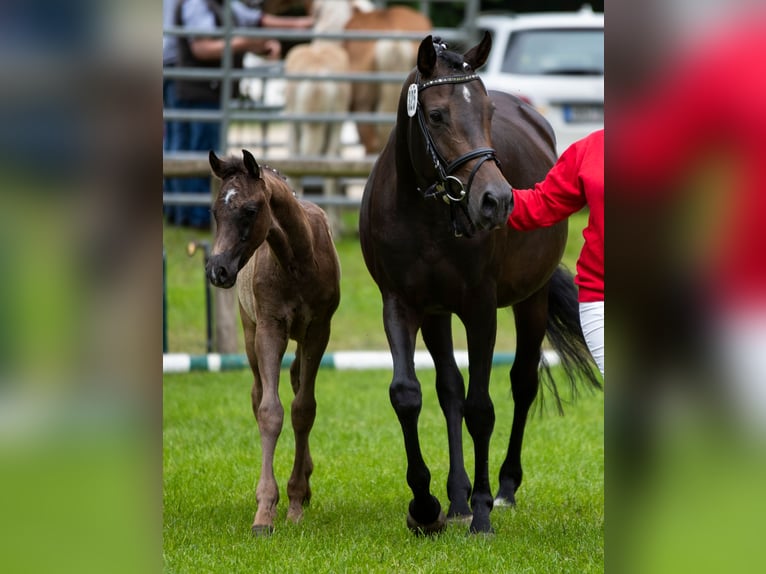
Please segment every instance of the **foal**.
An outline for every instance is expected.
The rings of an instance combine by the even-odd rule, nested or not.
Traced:
[[[340,301],[340,267],[325,213],[313,203],[299,200],[281,176],[269,168],[261,169],[251,154],[243,149],[243,159],[221,160],[211,150],[209,160],[213,173],[222,180],[221,190],[213,206],[216,229],[214,245],[206,269],[209,280],[217,287],[231,288],[236,281],[247,356],[253,373],[252,406],[260,431],[262,450],[262,468],[256,491],[257,509],[251,531],[257,535],[272,533],[279,493],[273,470],[274,451],[282,427],[284,411],[278,394],[280,367],[289,339],[297,341],[296,357],[289,370],[294,397],[291,407],[291,418],[295,436],[295,460],[287,488],[289,503],[287,519],[296,522],[303,518],[303,506],[311,497],[309,481],[313,468],[309,447],[309,436],[316,414],[315,381],[322,356],[329,340],[331,319]]]

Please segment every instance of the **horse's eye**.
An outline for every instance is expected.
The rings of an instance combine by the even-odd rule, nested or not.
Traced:
[[[442,113],[438,110],[434,110],[429,113],[429,117],[432,123],[441,123],[443,119]]]

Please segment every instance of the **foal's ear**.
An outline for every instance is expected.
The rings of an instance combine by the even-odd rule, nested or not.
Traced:
[[[428,35],[421,43],[419,47],[417,59],[417,66],[418,70],[422,76],[428,77],[432,75],[436,63],[437,57],[436,51],[433,45],[433,39],[431,35]]]
[[[257,179],[260,177],[260,169],[255,159],[251,153],[244,149],[242,150],[244,163],[246,169],[248,173],[252,178]]]
[[[216,155],[213,150],[209,150],[209,161],[211,168],[213,172],[217,177],[221,178],[221,167],[222,169],[221,161]]]
[[[489,32],[485,31],[484,35],[480,43],[469,50],[464,54],[464,59],[474,70],[478,70],[486,61],[492,46],[492,39]]]

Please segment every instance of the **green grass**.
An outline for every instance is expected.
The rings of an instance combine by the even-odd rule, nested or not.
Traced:
[[[169,352],[205,353],[205,313],[203,259],[201,251],[190,258],[185,251],[189,241],[203,239],[210,241],[210,233],[201,231],[164,226],[164,246],[167,254],[168,328]],[[332,333],[327,351],[350,350],[387,349],[382,320],[382,304],[379,290],[366,269],[358,240],[352,232],[335,240],[342,266],[341,301],[333,320]],[[580,212],[570,218],[569,238],[563,259],[564,264],[573,272],[583,242],[582,230],[587,222],[587,212]],[[512,352],[515,347],[515,333],[512,312],[508,309],[498,311],[498,329],[496,347],[497,352]],[[456,349],[466,349],[465,333],[461,324],[455,318],[453,328]],[[343,217],[345,229],[354,230],[357,226],[355,212],[346,212]],[[244,352],[240,328],[239,352]]]
[[[286,523],[286,485],[295,451],[289,420],[289,383],[281,386],[286,422],[276,450],[275,469],[281,496],[275,534],[266,540],[251,537],[250,528],[255,510],[255,487],[260,466],[260,443],[249,401],[250,373],[198,373],[164,377],[164,571],[173,573],[236,572],[312,573],[317,572],[429,573],[434,572],[506,572],[563,573],[603,572],[603,394],[586,394],[561,417],[550,412],[529,418],[523,456],[525,474],[516,509],[495,509],[491,516],[496,533],[492,536],[466,536],[466,525],[450,525],[444,534],[428,539],[412,537],[405,525],[405,512],[411,495],[405,481],[405,459],[400,428],[388,399],[389,371],[350,372],[322,369],[319,374],[317,395],[318,413],[311,440],[315,469],[312,479],[313,499],[300,525]],[[444,422],[433,387],[433,370],[419,371],[424,397],[420,425],[422,450],[432,472],[432,490],[446,506],[447,445]],[[491,388],[497,419],[491,444],[489,465],[493,491],[497,488],[497,473],[505,453],[512,415],[507,369],[494,369]],[[464,431],[466,469],[473,476],[473,455],[469,435]]]

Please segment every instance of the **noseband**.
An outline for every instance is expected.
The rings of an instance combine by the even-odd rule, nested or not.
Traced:
[[[454,208],[456,204],[462,208],[473,230],[473,223],[468,215],[467,209],[463,200],[468,197],[475,174],[484,162],[491,159],[499,166],[499,162],[496,157],[496,152],[493,148],[485,147],[477,148],[462,155],[450,162],[446,161],[438,149],[427,127],[422,106],[419,101],[420,92],[435,85],[465,83],[477,80],[481,81],[477,74],[472,74],[449,76],[433,79],[423,83],[419,83],[419,72],[415,82],[409,86],[407,102],[407,112],[410,117],[417,115],[418,123],[425,142],[426,149],[432,160],[437,174],[437,181],[429,186],[424,190],[418,188],[425,198],[440,198],[453,208],[452,216],[454,232],[457,237],[462,235],[457,228],[455,222]],[[480,158],[471,171],[466,185],[453,173],[466,163],[476,158]]]

